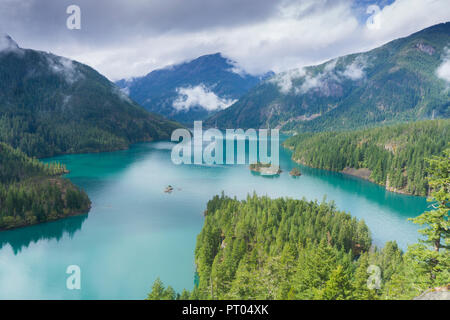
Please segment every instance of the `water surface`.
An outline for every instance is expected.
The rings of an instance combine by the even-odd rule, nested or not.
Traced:
[[[128,150],[109,153],[68,155],[52,158],[65,164],[70,171],[69,178],[76,184],[86,190],[93,203],[90,213],[53,222],[0,233],[0,298],[59,299],[143,299],[150,290],[152,282],[159,276],[165,284],[171,284],[178,292],[185,288],[192,289],[194,278],[194,251],[196,238],[203,224],[203,212],[209,199],[223,190],[226,194],[242,198],[254,191],[261,195],[276,197],[285,196],[322,201],[326,194],[327,200],[334,200],[339,209],[344,210],[359,218],[363,218],[371,229],[374,243],[380,245],[389,240],[396,240],[403,249],[417,240],[417,227],[406,219],[422,213],[427,205],[424,198],[391,193],[381,187],[360,179],[337,173],[300,166],[303,175],[298,178],[290,177],[288,173],[296,164],[290,160],[290,151],[280,149],[280,162],[283,172],[278,178],[266,178],[252,174],[246,165],[174,165],[170,159],[171,142],[155,142],[135,145]],[[81,290],[67,290],[65,269],[70,265],[78,265],[81,269]],[[171,195],[163,192],[169,183],[175,188]]]

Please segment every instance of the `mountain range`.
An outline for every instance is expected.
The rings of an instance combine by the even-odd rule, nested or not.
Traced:
[[[397,39],[370,51],[343,56],[318,65],[296,69],[274,75],[253,88],[230,107],[215,114],[206,121],[207,125],[222,128],[258,128],[262,127],[279,128],[285,131],[322,131],[351,129],[397,122],[441,118],[448,118],[450,114],[450,22],[433,26],[404,38]]]
[[[113,83],[89,66],[46,52],[20,48],[10,36],[0,36],[0,125],[0,140],[20,149],[30,156],[43,157],[66,153],[95,152],[122,149],[135,142],[169,138],[172,130],[180,125],[155,114],[150,113],[129,98]]]
[[[182,123],[190,123],[195,120],[202,120],[215,113],[226,108],[235,102],[250,89],[265,79],[273,75],[272,71],[259,76],[251,75],[244,71],[233,61],[225,57],[220,53],[216,53],[202,56],[190,61],[155,70],[142,77],[138,77],[127,80],[123,79],[116,82],[129,96],[149,111],[158,113]]]

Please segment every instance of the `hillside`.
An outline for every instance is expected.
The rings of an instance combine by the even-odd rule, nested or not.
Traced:
[[[35,159],[30,158],[21,151],[0,142],[0,231],[53,220],[77,214],[86,213],[90,210],[90,201],[86,193],[73,185],[69,180],[61,178],[60,175],[66,172],[65,167],[58,164],[45,164]]]
[[[263,79],[271,75],[271,73],[261,76],[253,76],[238,68],[234,62],[224,57],[219,53],[202,56],[191,61],[152,71],[145,76],[116,82],[118,86],[124,89],[129,95],[133,99],[150,111],[158,113],[183,123],[191,123],[195,120],[201,120],[229,106]]]
[[[449,66],[450,52],[450,22],[430,27],[407,37],[395,40],[371,51],[353,54],[337,58],[316,66],[307,67],[278,74],[255,87],[231,106],[208,119],[207,124],[221,128],[245,128],[276,127],[286,131],[317,131],[351,129],[396,122],[450,117],[450,80],[446,72]]]
[[[391,191],[424,196],[428,194],[428,184],[426,178],[427,174],[426,170],[427,166],[425,159],[435,155],[439,155],[447,147],[450,140],[450,120],[431,120],[412,123],[395,125],[349,132],[335,132],[307,133],[299,134],[286,140],[284,145],[293,150],[293,159],[298,162],[309,166],[336,171],[340,171],[362,177],[384,186]]]
[[[433,285],[440,286],[448,281],[448,272],[444,270],[438,274],[435,281],[429,281],[429,274],[423,271],[413,259],[414,253],[412,249],[405,253],[400,250],[395,242],[387,242],[381,250],[371,245],[370,231],[364,222],[352,217],[347,213],[338,211],[333,203],[321,203],[285,198],[271,199],[267,197],[249,196],[241,201],[222,195],[208,201],[204,225],[197,239],[195,254],[197,277],[196,284],[191,292],[185,290],[178,296],[170,285],[166,289],[160,279],[156,279],[148,296],[148,300],[171,299],[189,300],[220,299],[269,300],[344,300],[411,299]],[[449,257],[444,250],[439,257]],[[448,266],[443,259],[442,267]]]
[[[149,113],[122,93],[119,88],[93,69],[75,61],[44,52],[21,48],[7,35],[0,43],[0,80],[2,84],[0,88],[0,140],[20,149],[30,156],[43,157],[66,153],[91,152],[107,151],[126,148],[130,143],[168,138],[172,130],[178,126],[158,115]]]

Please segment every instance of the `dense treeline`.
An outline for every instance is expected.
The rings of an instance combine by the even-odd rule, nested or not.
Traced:
[[[39,175],[44,176],[55,176],[63,174],[67,172],[67,168],[59,163],[44,163],[34,158],[31,158],[27,156],[21,151],[10,146],[4,143],[0,142],[0,183],[5,184],[9,184],[14,182],[18,182],[27,178]]]
[[[391,288],[387,284],[374,291],[367,287],[369,265],[377,265],[383,270],[382,279],[387,282],[391,280],[393,274],[401,267],[403,259],[402,254],[395,242],[390,242],[381,250],[371,249],[371,240],[369,231],[364,221],[358,221],[346,213],[337,211],[333,203],[321,203],[290,199],[271,199],[266,197],[248,196],[246,200],[240,201],[223,196],[216,196],[208,202],[204,226],[197,239],[195,254],[199,283],[190,294],[185,291],[179,298],[202,299],[371,299],[380,297]],[[155,283],[148,298],[155,299],[155,289],[159,289],[159,299],[168,299],[173,289],[166,292],[159,279]],[[374,273],[374,287],[378,278]]]
[[[427,195],[429,190],[426,171],[427,165],[425,159],[431,156],[440,154],[446,147],[450,139],[450,120],[431,120],[412,123],[389,126],[350,132],[338,132],[308,133],[296,135],[285,142],[285,146],[293,149],[293,159],[306,165],[323,169],[339,171],[349,168],[366,168],[370,170],[370,181],[386,186],[390,190],[404,192],[416,195]]]
[[[350,270],[353,258],[370,248],[371,240],[368,228],[363,221],[358,221],[346,213],[337,211],[333,204],[310,202],[304,200],[282,199],[272,199],[265,197],[250,196],[243,202],[223,196],[215,197],[208,203],[204,227],[198,237],[195,255],[199,280],[199,285],[194,294],[201,298],[283,299],[320,294],[314,289],[321,290],[331,271],[340,266],[346,270]],[[315,268],[317,278],[313,279],[301,272],[311,268]]]
[[[61,174],[67,172],[66,168],[58,163],[50,164],[45,164],[35,159],[30,158],[21,151],[13,148],[0,142],[0,230],[8,229],[53,220],[75,214],[88,212],[91,203],[85,192],[79,189],[66,179],[60,178]]]

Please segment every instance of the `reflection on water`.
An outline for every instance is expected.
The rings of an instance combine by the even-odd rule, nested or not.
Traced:
[[[223,191],[229,196],[241,199],[254,192],[260,195],[322,201],[324,197],[335,202],[337,207],[366,222],[372,232],[374,243],[381,246],[388,240],[396,240],[404,250],[408,244],[418,241],[417,226],[406,220],[421,213],[427,206],[424,198],[395,194],[387,191],[382,187],[360,179],[334,172],[310,168],[295,164],[290,158],[291,152],[280,148],[280,164],[282,172],[275,177],[263,176],[251,172],[248,165],[175,165],[170,161],[171,142],[156,142],[135,145],[129,150],[110,153],[67,155],[47,160],[63,162],[71,172],[66,176],[87,192],[92,201],[92,208],[89,214],[0,233],[0,298],[93,299],[143,299],[149,291],[152,283],[158,276],[180,293],[183,288],[192,289],[195,278],[194,254],[196,238],[202,227],[207,200]],[[65,285],[67,265],[78,264],[82,271],[82,290],[67,290]],[[288,173],[294,166],[300,168],[302,175],[294,179]],[[168,184],[175,189],[171,194],[163,193]]]
[[[51,222],[31,226],[24,228],[0,232],[0,250],[6,245],[9,244],[16,255],[24,248],[28,247],[32,242],[36,243],[40,240],[50,240],[55,239],[58,241],[65,235],[69,236],[69,238],[73,238],[74,234],[81,229],[83,223],[87,218],[89,214],[82,214]]]

